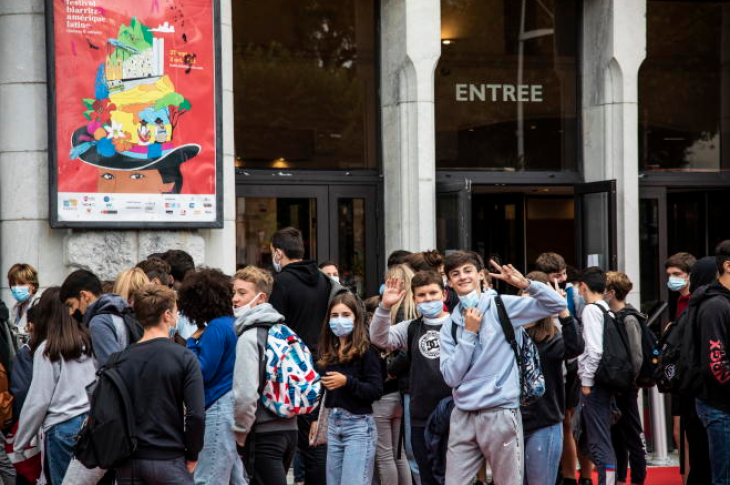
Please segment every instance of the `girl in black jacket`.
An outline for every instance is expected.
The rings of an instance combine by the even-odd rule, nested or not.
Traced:
[[[322,382],[327,391],[324,404],[329,410],[327,442],[327,485],[370,485],[372,480],[377,438],[377,432],[373,414],[372,403],[381,397],[383,389],[382,369],[379,353],[370,346],[367,329],[362,307],[357,298],[348,292],[335,296],[329,304],[327,325],[323,325],[319,345],[320,358],[318,363],[322,373]],[[313,424],[310,435],[316,435],[317,426]]]
[[[525,444],[525,485],[554,485],[559,470],[563,439],[563,424],[565,407],[564,361],[578,356],[584,351],[584,343],[581,332],[576,321],[566,308],[559,316],[562,331],[556,326],[554,317],[549,317],[526,327],[528,334],[536,344],[545,380],[545,395],[534,404],[521,409]],[[550,284],[548,276],[541,272],[533,272],[526,276],[531,280]]]

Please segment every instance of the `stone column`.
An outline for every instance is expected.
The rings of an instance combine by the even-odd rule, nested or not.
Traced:
[[[64,259],[62,250],[65,231],[53,230],[49,227],[47,128],[47,113],[44,0],[1,0],[0,5],[0,68],[0,286],[5,303],[11,303],[5,275],[10,266],[17,262],[27,262],[39,270],[41,287],[59,283],[65,275]]]
[[[584,3],[583,34],[583,74],[582,97],[584,174],[586,182],[615,179],[617,183],[618,266],[620,271],[627,273],[635,286],[629,299],[638,306],[640,290],[639,240],[638,123],[638,72],[646,54],[646,0],[589,0]]]
[[[434,98],[434,71],[440,55],[440,0],[383,0],[381,8],[381,56],[382,61],[381,88],[385,227],[385,239],[386,255],[397,248],[415,251],[435,248],[436,242],[435,144]]]

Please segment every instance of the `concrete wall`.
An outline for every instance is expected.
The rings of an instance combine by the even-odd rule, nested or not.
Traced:
[[[173,248],[189,251],[198,264],[204,263],[231,272],[235,269],[235,183],[234,166],[232,50],[231,35],[231,0],[222,0],[222,48],[224,152],[224,229],[193,231],[92,231],[52,230],[49,224],[47,114],[47,85],[45,47],[45,13],[43,0],[1,0],[0,5],[0,99],[0,286],[4,300],[10,302],[5,275],[9,267],[16,262],[29,262],[39,271],[41,286],[60,284],[67,273],[78,268],[87,268],[95,272],[103,279],[111,279],[120,271],[132,266],[151,253]]]

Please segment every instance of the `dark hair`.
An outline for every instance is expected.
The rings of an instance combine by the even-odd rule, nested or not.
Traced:
[[[382,298],[378,295],[367,298],[364,302],[365,309],[368,314],[372,315],[380,304],[381,299]]]
[[[200,328],[204,328],[206,324],[216,318],[233,315],[232,306],[233,291],[231,278],[219,270],[206,268],[188,274],[184,280],[178,292],[180,310],[184,313],[186,317]]]
[[[114,287],[116,282],[113,280],[105,280],[101,282],[102,286],[102,294],[107,294],[114,293]]]
[[[406,263],[406,258],[413,253],[406,250],[396,250],[391,253],[388,258],[387,263],[387,267],[390,268],[397,265]]]
[[[101,281],[95,274],[87,270],[80,269],[73,272],[67,276],[60,288],[59,297],[60,301],[64,302],[70,298],[79,298],[82,291],[86,291],[98,297],[103,293]]]
[[[567,282],[571,283],[576,282],[580,280],[580,271],[578,271],[575,267],[568,265],[567,264],[566,270],[567,278]]]
[[[447,276],[453,270],[470,263],[476,267],[477,271],[481,271],[484,267],[483,261],[479,255],[472,251],[456,251],[447,255],[444,259],[444,271]]]
[[[585,283],[590,291],[594,293],[604,293],[606,288],[606,273],[599,267],[595,267],[590,267],[583,271],[579,279],[580,283]]]
[[[60,287],[51,287],[42,294],[39,302],[34,311],[34,324],[33,335],[31,339],[31,352],[35,352],[42,342],[46,340],[46,346],[43,355],[47,357],[53,362],[63,359],[65,361],[77,359],[84,355],[92,356],[91,338],[88,328],[70,316],[68,309],[60,300]]]
[[[725,240],[718,244],[715,252],[716,262],[719,274],[722,275],[725,273],[724,264],[726,261],[730,261],[730,240]]]
[[[614,291],[617,300],[624,301],[633,288],[633,284],[626,273],[616,272],[608,272],[606,275],[606,291]]]
[[[690,274],[690,291],[692,293],[700,287],[710,284],[717,279],[718,268],[716,257],[710,256],[699,259],[694,265]]]
[[[671,256],[666,260],[665,265],[665,269],[672,267],[678,268],[688,275],[691,271],[691,269],[697,261],[695,257],[689,253],[685,252],[680,252]]]
[[[317,268],[322,269],[328,266],[333,266],[339,270],[339,266],[334,262],[330,260],[328,260],[319,264]]]
[[[415,272],[424,271],[439,271],[441,266],[443,265],[443,258],[440,252],[436,250],[431,250],[418,253],[411,254],[405,257],[405,263],[409,265]]]
[[[301,230],[291,227],[285,227],[275,232],[272,238],[271,244],[274,248],[282,251],[288,259],[295,260],[304,258],[304,247]]]
[[[554,337],[557,332],[557,328],[554,323],[552,316],[548,316],[534,323],[534,325],[526,329],[527,333],[534,341],[539,343]],[[534,271],[527,274],[526,278],[530,280],[550,285],[549,275],[542,271]]]
[[[169,310],[173,312],[177,298],[174,291],[166,286],[150,283],[143,286],[134,292],[133,296],[135,317],[145,329],[158,325],[163,314]]]
[[[547,252],[539,255],[535,262],[537,270],[547,274],[561,272],[567,269],[566,262],[562,256],[553,252]]]
[[[156,257],[151,257],[146,260],[140,262],[135,266],[143,271],[144,271],[150,281],[152,281],[156,278],[164,285],[169,285],[171,282],[171,266],[167,262],[160,258]]]
[[[334,297],[330,303],[321,330],[318,348],[319,354],[318,366],[322,368],[335,364],[345,364],[362,357],[368,350],[370,346],[363,308],[359,300],[351,292],[345,292]],[[354,313],[354,329],[347,342],[342,346],[338,337],[330,329],[329,322],[331,311],[338,304],[345,304]]]
[[[186,252],[182,250],[169,250],[162,255],[162,259],[170,265],[170,273],[176,282],[182,282],[188,273],[195,270],[195,264],[193,258]]]
[[[416,289],[420,287],[427,286],[433,284],[437,284],[441,288],[442,292],[444,288],[442,276],[438,273],[434,271],[420,271],[415,274],[411,280],[411,288],[413,293],[415,293]]]

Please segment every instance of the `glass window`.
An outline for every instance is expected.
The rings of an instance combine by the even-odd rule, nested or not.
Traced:
[[[342,198],[337,201],[338,239],[338,261],[340,277],[340,282],[356,294],[364,298],[366,294],[365,279],[365,263],[366,249],[365,234],[366,230],[365,211],[365,199],[359,198]]]
[[[309,169],[367,169],[376,167],[375,131],[378,105],[374,61],[375,42],[374,3],[369,0],[248,0],[233,2],[234,91],[236,166],[250,168]]]
[[[649,1],[647,5],[647,55],[639,74],[639,116],[640,168],[646,171],[715,171],[729,168],[728,155],[721,154],[721,145],[730,128],[730,124],[723,125],[722,120],[730,117],[730,71],[727,66],[730,59],[730,4],[725,2],[689,1]]]
[[[437,168],[442,170],[477,169],[508,171],[540,170],[553,171],[576,171],[577,139],[576,109],[577,97],[577,9],[575,0],[442,0],[442,55],[435,74]]]

